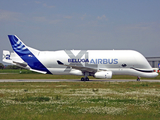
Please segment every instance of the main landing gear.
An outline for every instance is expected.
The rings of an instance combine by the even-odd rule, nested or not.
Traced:
[[[140,81],[140,77],[137,77],[137,81]]]
[[[81,81],[89,81],[89,77],[88,79],[89,73],[88,72],[84,72],[84,77],[81,78]]]
[[[82,77],[81,80],[82,81],[89,81],[89,78],[87,76],[86,78]]]

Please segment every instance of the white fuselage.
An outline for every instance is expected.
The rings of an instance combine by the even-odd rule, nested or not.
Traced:
[[[83,81],[84,80],[88,81],[89,80],[87,76],[93,76],[96,78],[102,78],[106,79],[108,78],[112,78],[112,75],[117,75],[115,74],[124,75],[131,75],[140,77],[155,77],[159,74],[155,72],[154,72],[152,68],[148,62],[143,55],[136,51],[130,50],[70,50],[48,51],[40,51],[25,45],[16,35],[8,35],[12,47],[14,51],[15,52],[10,54],[10,52],[5,50],[3,52],[3,61],[9,63],[37,72],[45,74],[66,74],[81,75],[85,77],[80,79]]]
[[[37,55],[36,56],[52,74],[68,74],[83,75],[83,72],[79,71],[81,70],[76,70],[71,68],[65,69],[67,68],[66,66],[62,66],[58,64],[57,65],[57,60],[59,60],[66,64],[80,64],[84,66],[85,67],[90,67],[99,70],[104,69],[102,70],[112,71],[113,76],[114,75],[118,74],[129,75],[145,77],[153,77],[157,76],[157,73],[151,72],[147,72],[153,70],[149,63],[148,62],[143,55],[138,52],[131,50],[89,50],[85,51],[79,50],[59,50],[61,51],[57,51],[51,52],[47,51],[41,52]],[[137,69],[139,70],[134,70]]]

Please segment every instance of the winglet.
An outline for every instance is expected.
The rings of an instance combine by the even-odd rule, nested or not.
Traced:
[[[65,64],[60,61],[58,59],[57,62],[59,65],[63,65]]]

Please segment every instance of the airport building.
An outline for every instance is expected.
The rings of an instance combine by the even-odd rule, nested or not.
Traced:
[[[158,64],[160,63],[160,57],[146,57],[146,58],[152,67],[153,68],[159,68]]]

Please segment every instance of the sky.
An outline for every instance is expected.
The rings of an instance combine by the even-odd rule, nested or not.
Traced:
[[[42,51],[68,50],[72,49],[83,50],[135,50],[141,53],[146,57],[160,57],[160,46],[159,48],[160,40],[160,0],[1,0],[0,3],[0,63],[2,63],[2,55],[3,50],[13,51],[9,42],[8,35],[17,35],[26,45]]]

